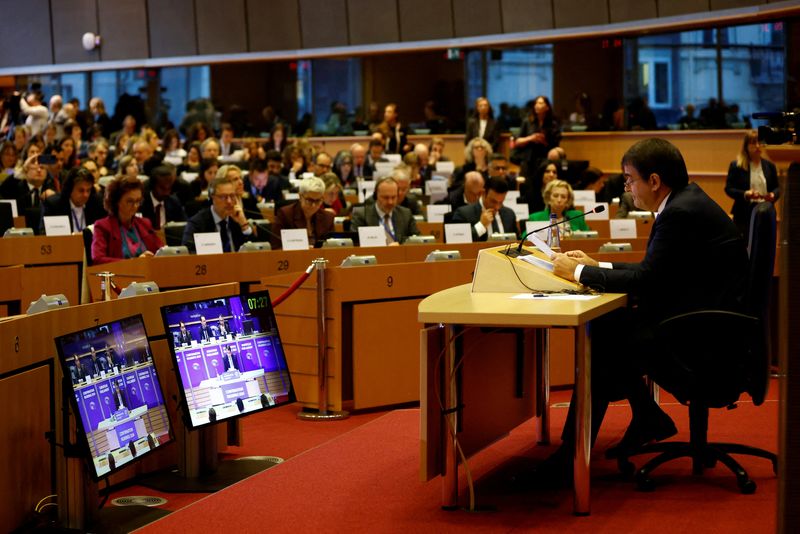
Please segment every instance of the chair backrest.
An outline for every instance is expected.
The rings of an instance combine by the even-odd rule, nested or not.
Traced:
[[[184,231],[187,223],[185,222],[168,222],[163,228],[167,247],[168,246],[177,246],[181,245]]]
[[[748,313],[760,319],[759,333],[761,337],[754,350],[748,371],[748,383],[747,392],[752,398],[755,405],[762,404],[768,388],[770,357],[769,312],[776,252],[777,224],[775,208],[771,202],[762,202],[755,206],[751,215],[748,249],[749,257],[749,268],[746,298],[746,308]]]

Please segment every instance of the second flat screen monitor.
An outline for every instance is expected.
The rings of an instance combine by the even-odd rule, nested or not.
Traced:
[[[194,428],[296,401],[268,292],[257,293],[198,301],[163,307],[162,314],[182,394],[188,414],[187,425]]]

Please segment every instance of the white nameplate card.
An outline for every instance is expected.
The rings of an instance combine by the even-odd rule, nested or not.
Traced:
[[[429,204],[427,207],[427,221],[431,223],[444,223],[444,214],[450,212],[452,208],[450,204]]]
[[[386,233],[383,226],[364,226],[358,228],[359,240],[359,247],[383,247],[387,245],[386,238]]]
[[[517,221],[523,220],[527,220],[529,216],[529,208],[528,204],[517,204],[515,201],[510,203],[507,202],[503,204],[513,210],[516,216]]]
[[[399,154],[383,154],[383,158],[394,165],[396,165],[402,162],[402,156]]]
[[[206,232],[202,233],[194,233],[194,239],[197,255],[219,254],[224,253],[221,238],[220,232]]]
[[[376,182],[372,180],[367,180],[360,179],[358,182],[358,188],[359,202],[364,203],[368,197],[372,197],[375,189]]]
[[[435,168],[437,172],[441,173],[450,174],[454,172],[455,167],[454,162],[450,161],[437,161]]]
[[[11,205],[12,217],[18,217],[17,202],[15,199],[0,199],[0,202],[4,203],[8,203]]]
[[[44,217],[45,234],[48,236],[67,236],[71,234],[70,219],[68,215],[63,215],[61,216],[48,216]]]
[[[375,162],[375,172],[382,174],[388,174],[392,172],[397,164],[390,161],[383,162]]]
[[[509,190],[506,195],[504,202],[505,205],[516,203],[518,198],[520,197],[520,191],[516,190]]]
[[[285,191],[284,194],[284,199],[287,200],[299,200],[299,193]]]
[[[445,234],[445,242],[449,244],[452,243],[471,243],[472,241],[471,225],[468,223],[456,223],[452,224],[444,224]]]
[[[595,202],[591,204],[584,205],[584,210],[586,211],[594,209],[598,206],[604,206],[604,210],[599,213],[590,213],[585,216],[585,220],[609,220],[609,207],[608,203],[604,202],[600,203]]]
[[[581,206],[585,209],[589,209],[588,206],[593,206],[597,203],[596,200],[596,192],[592,190],[573,190],[574,200],[574,206]]]
[[[447,197],[447,182],[443,180],[429,180],[425,182],[425,188],[426,194],[430,196],[431,201],[434,202],[441,200]]]
[[[609,219],[610,231],[610,235],[612,239],[631,239],[637,237],[636,220],[634,219]]]
[[[306,229],[281,229],[281,241],[283,250],[308,250],[309,248],[308,234]]]

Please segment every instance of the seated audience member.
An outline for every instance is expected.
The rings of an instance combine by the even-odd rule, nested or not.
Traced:
[[[200,147],[202,159],[210,159],[217,160],[220,156],[220,144],[218,140],[212,137],[210,137],[202,142]]]
[[[4,180],[9,176],[13,176],[15,169],[18,167],[19,153],[12,141],[4,141],[0,147],[0,171],[2,174],[0,177],[0,181]]]
[[[197,143],[192,143],[186,150],[186,154],[182,164],[178,166],[177,173],[179,176],[185,172],[190,173],[199,173],[202,160],[200,149],[200,145]]]
[[[639,208],[660,212],[652,228],[645,258],[639,263],[599,263],[578,249],[553,256],[554,274],[606,292],[626,293],[638,303],[606,315],[593,322],[591,380],[591,442],[595,441],[609,402],[627,399],[631,408],[631,422],[620,442],[607,451],[607,456],[616,456],[649,442],[666,439],[677,432],[675,424],[654,400],[643,378],[645,374],[663,388],[681,398],[689,387],[679,363],[661,354],[654,335],[657,325],[666,318],[699,310],[720,310],[741,312],[747,277],[748,259],[744,243],[725,211],[695,183],[690,183],[685,163],[678,149],[664,139],[648,138],[633,145],[621,159],[627,187]],[[575,443],[575,411],[572,402],[563,428],[561,448],[537,471],[552,482],[572,477],[573,454]]]
[[[530,214],[529,220],[534,221],[550,221],[551,214],[555,214],[559,223],[565,219],[579,215],[583,212],[575,209],[569,209],[573,206],[574,198],[574,194],[572,189],[568,182],[561,180],[553,180],[546,185],[543,196],[546,209]],[[567,235],[573,231],[588,231],[589,227],[582,216],[571,221],[567,224],[559,224],[559,232],[563,235]]]
[[[492,108],[487,98],[483,97],[478,97],[475,102],[475,115],[468,120],[466,130],[464,144],[467,145],[473,138],[481,138],[487,141],[490,145],[493,151],[497,149],[500,137],[500,131],[494,119]]]
[[[325,191],[323,197],[323,209],[332,213],[337,216],[346,210],[347,204],[343,197],[342,190],[342,185],[338,176],[334,173],[330,172],[324,174],[319,178],[323,180],[325,187]]]
[[[399,197],[399,186],[393,174],[389,177],[381,179],[376,183],[374,198],[375,202],[353,209],[351,216],[351,230],[356,230],[362,226],[382,226],[386,235],[387,245],[401,245],[409,236],[419,234],[412,212],[407,208],[398,205]]]
[[[545,208],[543,196],[544,190],[547,184],[556,179],[560,178],[560,167],[555,162],[549,161],[543,161],[536,169],[531,177],[526,179],[520,188],[520,197],[521,201],[528,204],[529,208],[529,213],[534,213]]]
[[[99,180],[101,177],[100,171],[95,161],[91,159],[84,159],[80,165],[80,168],[86,169],[92,175],[93,181],[93,188],[97,191],[103,190],[102,189],[99,184]]]
[[[92,259],[95,264],[112,262],[126,259],[153,255],[163,244],[154,231],[150,219],[135,216],[143,200],[143,183],[137,178],[122,176],[114,179],[106,187],[104,203],[108,216],[97,221],[94,226],[92,245]]]
[[[54,182],[48,175],[44,165],[38,163],[35,155],[28,159],[23,167],[24,179],[19,179],[12,177],[8,178],[2,185],[4,199],[16,199],[19,216],[25,216],[25,224],[37,234],[44,229],[41,226],[41,207],[44,200],[56,194]]]
[[[291,189],[290,181],[280,173],[282,166],[280,154],[275,151],[270,151],[267,156],[271,158],[267,160],[256,160],[251,166],[249,174],[244,183],[244,187],[257,202],[268,202],[279,203],[283,202],[283,191]]]
[[[619,204],[615,218],[622,219],[628,218],[631,211],[636,211],[637,209],[634,203],[633,197],[630,192],[625,192],[620,198]]]
[[[169,129],[164,134],[161,145],[164,156],[169,162],[174,164],[178,161],[182,161],[187,155],[187,151],[181,147],[180,136],[177,130],[173,129]]]
[[[595,198],[597,202],[606,202],[610,204],[614,198],[618,198],[622,195],[624,188],[624,181],[619,174],[605,175],[602,170],[595,167],[587,167],[581,174],[579,179],[574,188],[576,190],[590,190],[595,191]]]
[[[238,202],[245,214],[245,217],[259,219],[262,217],[260,210],[257,205],[257,199],[247,190],[245,190],[241,169],[237,165],[228,164],[219,168],[216,176],[220,177],[224,176],[230,179],[235,185],[235,191],[238,197]]]
[[[358,143],[354,143],[350,148],[350,152],[352,156],[353,170],[354,179],[365,178],[372,178],[373,170],[367,158],[367,151],[364,146]]]
[[[465,205],[476,203],[480,200],[484,193],[485,179],[481,173],[477,171],[471,171],[467,173],[463,184],[448,194],[447,200],[441,203],[449,203],[453,212]]]
[[[161,229],[167,222],[186,221],[186,215],[182,205],[177,196],[173,194],[173,187],[176,180],[175,167],[168,163],[163,163],[150,171],[150,177],[144,191],[144,197],[141,209],[142,216],[148,218],[155,229]]]
[[[202,159],[199,172],[196,178],[189,183],[189,200],[184,202],[184,207],[187,217],[191,217],[208,204],[209,200],[208,190],[208,186],[212,180],[216,177],[219,166],[218,160],[212,159]]]
[[[501,153],[492,153],[489,158],[489,165],[488,172],[489,178],[499,178],[507,181],[510,190],[515,190],[517,187],[516,175],[509,173],[509,162],[505,155]]]
[[[442,137],[433,137],[428,148],[429,150],[429,163],[435,170],[436,163],[440,161],[446,162],[451,160],[444,155],[445,142]]]
[[[356,176],[354,172],[353,157],[349,151],[343,150],[337,154],[334,163],[333,172],[337,175],[343,186],[349,186],[355,183],[356,179]]]
[[[277,121],[270,131],[270,136],[268,142],[266,143],[265,150],[274,150],[280,153],[286,148],[288,135],[286,124]]]
[[[413,170],[406,165],[400,165],[393,170],[392,176],[398,184],[398,206],[404,207],[410,210],[413,215],[422,215],[421,205],[417,196],[410,192],[411,184],[411,171]]]
[[[233,127],[230,124],[226,123],[221,126],[220,141],[219,140],[220,149],[220,156],[227,157],[232,157],[236,151],[241,150],[241,146],[233,142],[235,136]]]
[[[253,229],[246,217],[236,190],[237,186],[230,173],[220,172],[211,182],[208,187],[208,195],[211,200],[211,205],[203,208],[187,221],[187,225],[181,242],[191,250],[195,250],[194,233],[219,232],[222,244],[223,252],[237,251],[245,241],[250,240],[255,236]]]
[[[487,181],[484,194],[477,202],[461,207],[454,212],[452,220],[453,223],[470,223],[473,241],[487,241],[490,234],[497,233],[512,233],[517,234],[517,223],[514,211],[502,205],[508,192],[508,183],[504,180],[495,178]]]
[[[110,171],[107,164],[107,159],[109,151],[109,144],[103,139],[97,139],[89,144],[88,149],[88,156],[90,160],[94,161],[97,165],[100,177],[108,175]],[[96,188],[98,185],[96,182]]]
[[[69,215],[72,232],[80,232],[85,228],[107,215],[100,198],[94,191],[94,177],[88,169],[80,167],[70,171],[62,186],[62,191],[44,200],[42,207],[42,217]]]
[[[301,180],[299,188],[299,200],[276,211],[271,238],[273,248],[281,248],[281,229],[305,229],[308,236],[309,244],[313,244],[334,230],[334,214],[322,208],[325,189],[325,184],[322,179],[314,177]]]
[[[333,161],[329,154],[325,152],[318,152],[313,156],[311,170],[316,177],[320,177],[324,174],[333,170]]]
[[[139,176],[140,170],[137,162],[133,155],[126,155],[119,159],[116,176],[119,177],[124,177],[135,178]]]
[[[428,147],[423,143],[417,143],[414,148],[414,152],[417,156],[418,172],[418,182],[415,183],[412,179],[412,187],[424,187],[425,182],[429,180],[433,174],[434,169],[430,162],[430,156]]]
[[[372,138],[369,143],[369,147],[367,157],[367,164],[370,168],[370,176],[374,175],[376,167],[376,163],[389,161],[384,156],[384,143],[379,139]]]
[[[145,164],[154,156],[154,150],[151,144],[142,135],[133,143],[132,154],[138,166],[139,174],[145,174]]]
[[[465,164],[455,169],[452,176],[450,188],[453,189],[461,185],[467,172],[474,171],[478,171],[488,179],[488,170],[489,158],[491,154],[491,147],[488,142],[481,138],[473,138],[467,145],[464,150],[465,158]]]
[[[757,131],[750,131],[745,134],[741,148],[736,160],[729,165],[725,189],[726,194],[734,200],[731,211],[734,222],[744,237],[748,239],[751,214],[756,204],[762,202],[775,202],[780,197],[780,190],[776,165],[763,157]]]
[[[308,166],[308,162],[303,151],[298,144],[287,145],[283,152],[283,165],[282,174],[290,179],[300,179],[303,173],[306,172]]]

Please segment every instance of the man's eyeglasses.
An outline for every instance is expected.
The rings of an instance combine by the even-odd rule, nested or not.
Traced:
[[[231,194],[215,194],[214,197],[224,201],[231,201],[235,202],[238,198],[237,194],[233,193]]]
[[[626,190],[630,190],[636,181],[634,178],[630,178],[624,182],[624,189]]]

